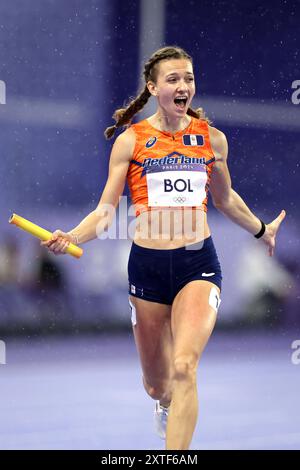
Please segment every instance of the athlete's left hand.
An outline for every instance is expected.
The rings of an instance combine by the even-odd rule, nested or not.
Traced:
[[[285,210],[282,210],[280,214],[269,224],[266,225],[266,229],[264,234],[261,239],[268,247],[269,249],[269,256],[273,256],[274,252],[275,246],[276,235],[279,228],[286,215],[286,214]]]

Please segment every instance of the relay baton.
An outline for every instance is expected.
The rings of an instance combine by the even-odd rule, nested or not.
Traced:
[[[10,218],[8,223],[13,224],[34,236],[44,241],[48,241],[52,237],[52,233],[16,214],[13,214]],[[83,253],[83,250],[75,244],[70,243],[66,251],[69,254],[77,258],[81,257]]]

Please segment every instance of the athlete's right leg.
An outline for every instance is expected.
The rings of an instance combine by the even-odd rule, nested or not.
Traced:
[[[143,375],[143,383],[146,391],[150,397],[159,401],[162,406],[169,406],[172,395],[172,376],[173,372],[172,367],[173,362],[172,357],[173,352],[172,347],[171,318],[171,306],[154,302],[148,301],[130,295],[130,301],[133,309],[132,322],[135,341],[141,364]]]

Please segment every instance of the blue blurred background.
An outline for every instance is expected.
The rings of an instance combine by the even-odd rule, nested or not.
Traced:
[[[127,295],[127,261],[131,240],[96,240],[84,246],[84,256],[79,260],[48,255],[36,239],[8,224],[9,217],[14,212],[50,230],[70,230],[95,208],[105,184],[112,141],[106,141],[103,134],[106,127],[113,124],[112,113],[141,89],[143,64],[155,50],[165,45],[179,45],[193,56],[197,90],[193,107],[202,106],[217,128],[226,133],[229,144],[229,164],[234,188],[258,216],[269,222],[285,208],[287,216],[278,236],[275,257],[270,259],[263,244],[227,220],[210,205],[209,221],[223,268],[224,280],[216,334],[209,344],[209,359],[203,365],[207,380],[200,390],[206,400],[203,430],[197,436],[200,448],[299,448],[300,436],[296,416],[298,368],[291,365],[291,342],[299,337],[300,269],[299,215],[300,151],[300,107],[293,82],[300,80],[300,1],[261,1],[131,0],[12,0],[0,2],[0,212],[0,339],[8,341],[8,365],[1,411],[3,422],[0,445],[4,448],[124,448],[155,446],[139,416],[147,415],[135,391],[140,381],[136,366]],[[103,332],[107,340],[67,343],[65,336],[57,343],[47,343],[43,335],[65,333],[83,339],[86,332]],[[116,403],[122,404],[120,386],[126,405],[114,417],[122,444],[109,429]],[[155,103],[150,101],[137,120],[155,111]],[[115,405],[104,407],[102,400],[108,403],[113,397]],[[11,335],[26,335],[15,343]],[[87,374],[83,379],[77,366]],[[138,416],[133,419],[133,408]]]

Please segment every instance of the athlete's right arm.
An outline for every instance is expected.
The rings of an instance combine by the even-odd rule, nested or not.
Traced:
[[[133,130],[129,128],[117,137],[115,141],[111,152],[108,178],[100,200],[95,210],[90,213],[74,228],[67,233],[60,230],[53,232],[51,239],[45,242],[41,242],[41,245],[45,246],[55,254],[64,254],[70,242],[77,244],[81,244],[97,238],[111,223],[117,206],[118,207],[119,199],[123,192],[126,180],[129,164],[132,157],[135,144],[135,135]]]

